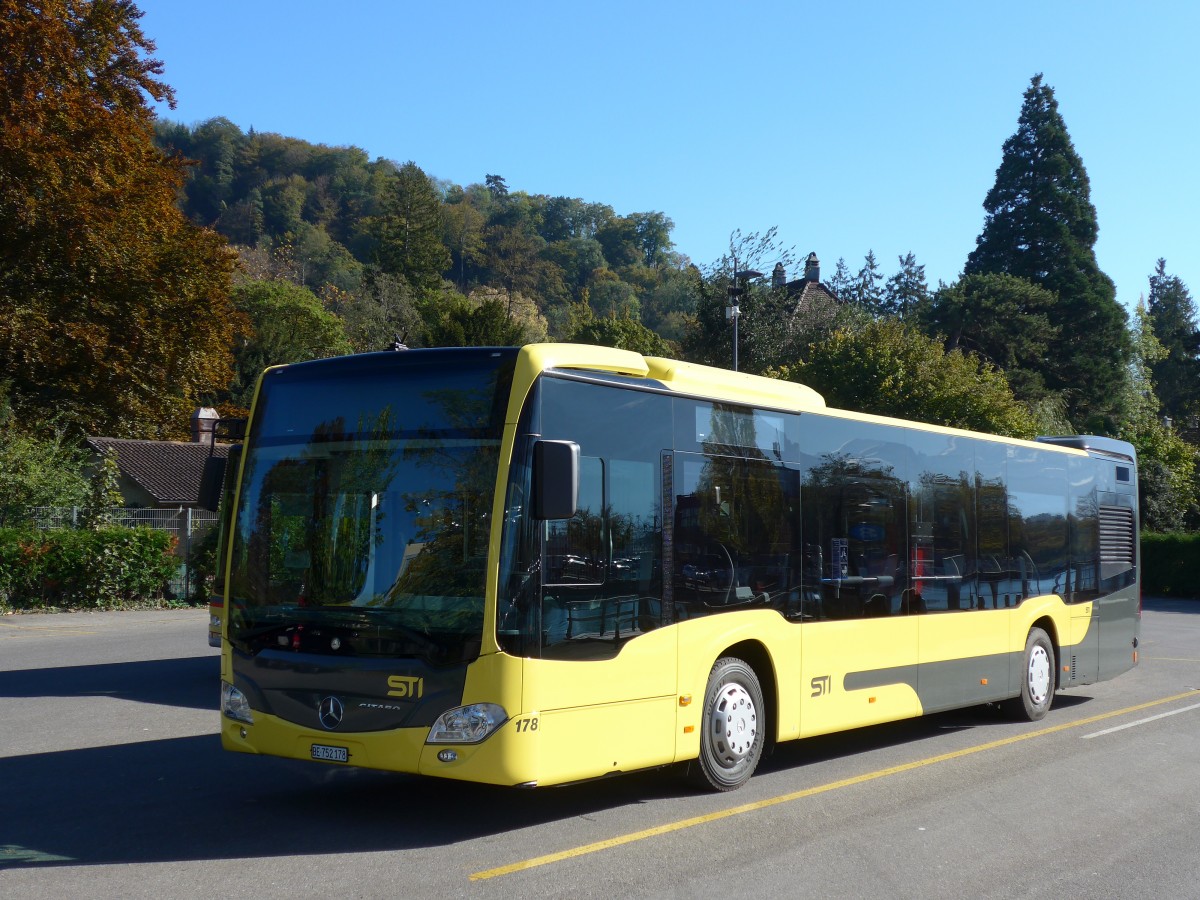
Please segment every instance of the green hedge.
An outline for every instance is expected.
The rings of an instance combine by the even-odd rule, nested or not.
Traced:
[[[1142,587],[1145,594],[1196,598],[1200,596],[1200,533],[1171,533],[1167,534],[1143,533],[1141,538]]]
[[[179,563],[172,554],[177,539],[170,533],[153,529],[110,526],[94,530],[70,530],[0,529],[0,608],[31,610],[66,608],[110,609],[160,603],[166,598],[167,584]]]

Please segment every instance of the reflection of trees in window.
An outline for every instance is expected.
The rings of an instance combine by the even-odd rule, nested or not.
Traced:
[[[1075,497],[1075,506],[1069,520],[1071,543],[1070,552],[1071,562],[1070,582],[1067,586],[1068,600],[1079,602],[1098,596],[1100,584],[1100,565],[1098,521],[1099,517],[1099,504],[1094,490],[1090,490]]]
[[[768,474],[762,463],[774,463],[757,446],[756,422],[753,415],[744,411],[713,405],[710,432],[702,447],[705,457],[695,493],[698,504],[698,525],[704,535],[725,545],[730,552],[750,553],[768,546],[790,545],[792,536],[786,496],[779,478]]]
[[[405,548],[401,568],[383,600],[386,606],[404,605],[404,596],[421,597],[481,598],[498,450],[493,444],[480,445],[477,436],[480,426],[487,423],[494,397],[486,390],[431,389],[421,394],[426,405],[435,412],[434,421],[410,427],[411,437],[404,442],[402,459],[412,471],[411,483],[422,487],[402,493],[403,510],[410,516],[414,531]]]
[[[1007,568],[1008,544],[1007,528],[1009,504],[1006,487],[1003,478],[987,478],[977,473],[976,482],[978,547],[981,560],[993,561],[996,568]]]
[[[894,467],[879,460],[859,458],[846,453],[823,454],[821,463],[806,470],[803,486],[806,552],[806,583],[812,589],[808,596],[820,599],[820,605],[810,614],[832,618],[890,614],[899,610],[892,602],[906,587],[907,484],[895,475]]]
[[[789,592],[798,586],[797,523],[799,497],[797,472],[764,458],[760,451],[748,449],[746,457],[706,455],[700,460],[685,461],[685,472],[689,467],[694,474],[692,493],[679,496],[676,506],[676,597],[682,615],[693,615],[732,604],[769,602],[781,609],[794,599]]]
[[[975,547],[970,539],[974,510],[970,473],[961,470],[956,476],[936,471],[924,471],[919,474],[917,487],[912,496],[912,589],[923,597],[925,610],[955,610],[963,608],[964,588],[968,606],[974,606],[972,595],[975,566]]]
[[[388,440],[394,416],[389,407],[374,417],[360,416],[356,432],[347,434],[342,416],[318,425],[299,456],[271,463],[258,486],[256,511],[246,551],[249,557],[248,573],[255,595],[284,603],[338,604],[351,602],[363,592],[383,514],[374,500],[394,478],[396,465]],[[259,457],[256,465],[264,465],[269,457]],[[251,469],[248,484],[257,481]]]
[[[309,543],[312,560],[308,596],[311,601],[322,604],[342,604],[351,602],[371,587],[366,580],[375,549],[382,539],[385,511],[379,508],[377,497],[387,490],[396,475],[397,465],[390,439],[395,427],[395,415],[390,406],[380,411],[377,416],[360,415],[353,435],[345,435],[342,419],[317,427],[305,455],[314,467],[312,530]],[[320,456],[323,445],[333,451]]]

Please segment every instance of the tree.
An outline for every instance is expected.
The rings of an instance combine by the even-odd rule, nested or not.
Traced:
[[[985,224],[965,267],[964,274],[1004,273],[1024,278],[1056,294],[1059,300],[1048,314],[1051,324],[1060,329],[1042,371],[1048,388],[1065,393],[1072,421],[1079,427],[1111,429],[1130,351],[1125,312],[1116,300],[1113,282],[1099,269],[1093,249],[1099,231],[1087,174],[1071,140],[1052,90],[1038,74],[1025,93],[1017,130],[1005,143],[995,183],[985,198]]]
[[[620,316],[613,315],[597,317],[592,314],[590,308],[585,307],[583,312],[565,339],[570,342],[597,345],[629,350],[648,356],[670,357],[675,355],[670,344],[654,332],[644,326],[627,311]]]
[[[645,324],[655,332],[668,340],[681,341],[686,332],[688,317],[694,313],[700,296],[702,279],[699,270],[693,265],[678,268],[671,266],[660,269],[655,283],[642,299],[642,317]]]
[[[886,313],[883,290],[881,284],[884,279],[872,250],[869,250],[864,260],[864,264],[852,281],[847,296],[842,296],[841,299],[855,303],[874,316]]]
[[[20,427],[4,397],[0,394],[0,527],[17,525],[25,521],[30,507],[47,506],[81,506],[86,504],[88,493],[88,481],[84,474],[86,453],[71,442],[60,428],[45,436],[36,435]]]
[[[565,285],[570,289],[574,299],[580,299],[582,290],[589,286],[592,281],[594,273],[605,267],[605,260],[602,248],[598,241],[590,238],[572,237],[550,243],[542,253],[543,258],[560,268]]]
[[[1196,309],[1187,287],[1180,278],[1166,274],[1166,259],[1159,259],[1154,273],[1150,278],[1150,286],[1148,314],[1153,331],[1164,351],[1161,358],[1152,361],[1151,368],[1158,396],[1166,413],[1182,425],[1200,414],[1200,329],[1197,325]]]
[[[124,500],[119,488],[120,469],[118,464],[116,451],[109,447],[103,450],[89,477],[89,491],[80,525],[93,531],[114,523],[112,508],[124,507]]]
[[[394,182],[384,200],[382,213],[372,221],[376,239],[375,260],[383,272],[403,276],[418,294],[436,290],[441,283],[442,273],[450,268],[451,256],[442,240],[442,222],[440,200],[432,182],[416,164],[410,161],[401,166]]]
[[[246,315],[251,329],[237,352],[235,377],[231,386],[231,401],[241,407],[249,407],[258,376],[266,367],[348,353],[352,351],[341,320],[325,309],[318,298],[307,289],[286,281],[260,281],[241,284],[233,291],[237,309]]]
[[[499,175],[487,174],[485,178],[486,187],[496,201],[500,201],[508,197],[509,192],[504,178]]]
[[[612,207],[605,204],[589,203],[577,198],[560,197],[547,197],[542,212],[541,236],[550,243],[572,239],[590,240],[594,238],[598,229],[615,215]]]
[[[591,308],[601,317],[628,314],[640,319],[641,306],[636,290],[632,285],[622,279],[610,269],[603,268],[596,271],[589,290],[588,297]]]
[[[1002,374],[977,358],[957,351],[946,352],[941,344],[895,319],[870,320],[859,330],[840,329],[809,349],[806,360],[767,373],[776,377],[805,384],[821,393],[831,406],[899,417],[929,423],[1027,438],[1035,435],[1035,423],[1023,405],[1014,398]]]
[[[839,257],[835,267],[835,272],[826,285],[836,297],[844,302],[850,302],[853,286],[853,280],[844,257]]]
[[[777,226],[766,231],[745,233],[737,228],[731,233],[728,252],[715,262],[701,269],[702,278],[696,295],[695,312],[684,335],[683,348],[686,359],[704,364],[732,368],[732,346],[733,328],[725,313],[731,298],[730,289],[735,290],[739,308],[738,343],[739,369],[757,373],[778,362],[781,328],[788,304],[784,289],[773,288],[769,279],[748,278],[746,273],[770,273],[777,262],[787,269],[794,263],[794,247],[784,247],[779,240]]]
[[[486,260],[483,233],[487,218],[471,201],[470,197],[460,188],[446,198],[446,202],[441,206],[444,241],[451,253],[454,275],[460,290],[465,289],[468,269],[472,272]]]
[[[397,337],[410,346],[422,346],[424,342],[424,324],[411,288],[403,278],[372,271],[357,288],[346,293],[327,285],[322,291],[321,298],[324,306],[341,318],[347,339],[356,352],[366,352],[385,349]]]
[[[535,295],[550,264],[540,256],[545,244],[541,238],[526,231],[518,225],[492,225],[485,230],[487,250],[488,267],[510,297],[515,294]]]
[[[641,263],[648,268],[656,268],[665,263],[673,246],[670,235],[674,225],[672,220],[660,212],[633,213],[628,217],[634,224],[634,231],[642,256]]]
[[[35,417],[40,410],[57,410],[74,429],[132,437],[169,437],[186,433],[188,412],[229,383],[232,337],[239,320],[228,299],[233,259],[221,236],[190,224],[175,204],[184,180],[186,161],[156,148],[149,99],[174,103],[171,89],[157,77],[163,71],[138,23],[141,13],[129,0],[4,0],[0,21],[0,241],[0,379],[10,381],[14,407]]]
[[[1015,395],[1023,401],[1034,403],[1044,399],[1048,393],[1043,380],[1042,363],[1061,330],[1050,323],[1049,315],[1057,299],[1053,293],[1022,278],[1004,274],[978,274],[965,276],[953,285],[940,289],[931,301],[918,307],[917,320],[927,335],[943,335],[947,351],[959,349],[975,353],[1003,371]]]
[[[925,267],[917,264],[914,254],[910,252],[899,258],[900,270],[888,279],[884,287],[882,302],[884,311],[889,315],[905,318],[928,300],[929,291],[925,276]]]
[[[522,324],[509,316],[506,302],[496,297],[490,297],[477,305],[462,296],[441,304],[439,318],[429,325],[429,346],[518,346],[525,343],[526,330]]]
[[[633,265],[643,257],[642,239],[638,232],[638,223],[633,217],[617,216],[604,223],[597,231],[595,237],[602,247],[605,258],[611,268],[618,269]]]
[[[1145,303],[1139,302],[1136,312],[1132,355],[1125,407],[1129,411],[1120,425],[1119,436],[1133,444],[1138,453],[1139,473],[1139,497],[1142,526],[1149,530],[1174,531],[1183,529],[1188,514],[1200,498],[1196,495],[1194,479],[1198,452],[1160,419],[1160,401],[1156,395],[1152,369],[1168,355],[1155,334],[1151,315]]]

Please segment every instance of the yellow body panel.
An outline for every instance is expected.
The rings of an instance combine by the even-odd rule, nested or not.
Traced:
[[[809,736],[919,715],[921,706],[912,681],[917,660],[917,616],[805,623],[802,627],[803,644],[801,736]],[[883,673],[871,687],[847,687],[848,677],[863,672]]]
[[[799,726],[798,685],[800,673],[800,630],[771,610],[750,610],[742,612],[721,613],[685,621],[675,626],[679,631],[679,694],[690,701],[680,708],[676,759],[680,761],[697,758],[700,746],[700,727],[709,674],[715,662],[740,643],[761,647],[772,668],[760,680],[772,680],[778,687],[778,713],[774,735],[781,740],[798,735]]]

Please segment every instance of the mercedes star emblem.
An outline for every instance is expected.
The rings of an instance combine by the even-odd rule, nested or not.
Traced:
[[[328,696],[321,700],[318,709],[320,723],[326,730],[333,730],[341,724],[344,713],[344,707],[342,702],[338,697]]]

